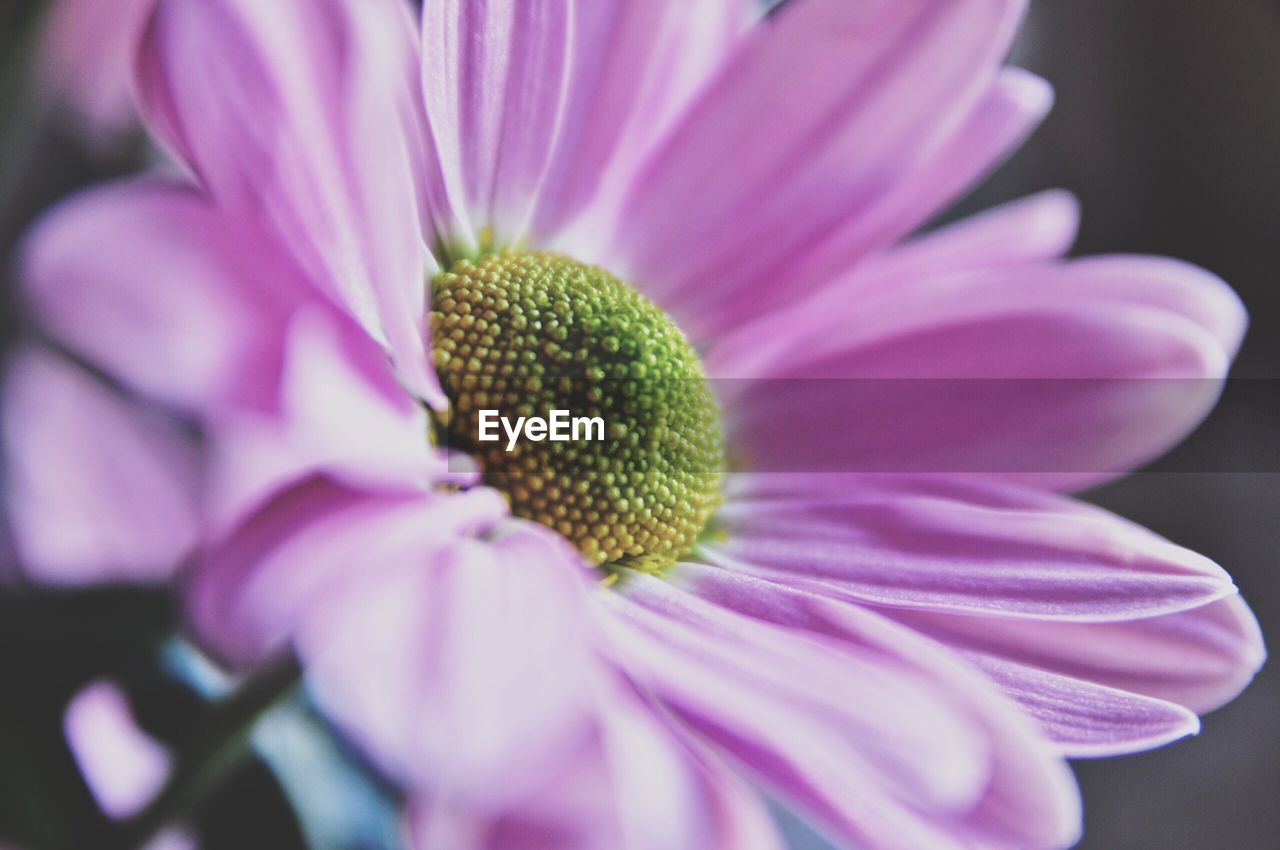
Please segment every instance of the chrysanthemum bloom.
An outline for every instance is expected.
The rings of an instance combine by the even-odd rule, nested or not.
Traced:
[[[1209,409],[1246,324],[1238,299],[1211,274],[1165,259],[1064,260],[1077,216],[1068,197],[1050,193],[921,238],[907,238],[1019,142],[1049,106],[1046,84],[1001,64],[1022,9],[1016,0],[795,0],[763,21],[735,2],[428,1],[420,24],[395,0],[161,0],[143,44],[138,87],[155,136],[190,168],[190,186],[145,181],[100,190],[55,212],[32,238],[26,268],[32,302],[52,339],[114,381],[110,390],[47,352],[19,358],[6,409],[16,544],[36,579],[156,578],[194,546],[179,584],[195,635],[225,663],[247,670],[286,650],[298,653],[316,701],[412,798],[407,827],[419,848],[771,848],[779,842],[751,785],[794,807],[842,845],[891,848],[1063,847],[1079,834],[1078,798],[1063,757],[1120,754],[1175,740],[1244,686],[1263,658],[1256,624],[1225,573],[1206,559],[1063,494],[1144,462],[1182,437]],[[604,442],[526,442],[511,454],[477,439],[481,409],[544,411],[566,399],[612,427]],[[923,377],[943,395],[892,389]]]

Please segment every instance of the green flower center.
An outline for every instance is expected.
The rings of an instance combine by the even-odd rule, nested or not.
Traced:
[[[669,318],[640,293],[603,270],[554,254],[507,251],[456,263],[432,280],[432,354],[452,409],[437,418],[437,440],[477,457],[487,483],[506,494],[514,514],[557,530],[597,565],[657,569],[673,564],[692,547],[718,505],[724,453],[719,410],[693,347]],[[562,439],[554,439],[555,425],[528,428],[518,437],[518,423],[552,419],[558,410]]]

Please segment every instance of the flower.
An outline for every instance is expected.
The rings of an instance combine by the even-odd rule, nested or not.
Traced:
[[[124,691],[111,681],[100,680],[91,683],[74,696],[66,710],[63,723],[69,747],[96,801],[108,817],[119,820],[136,815],[159,792],[172,769],[172,756],[166,747],[150,737],[137,726]],[[194,850],[198,845],[186,829],[175,827],[164,831],[146,844],[146,850]]]
[[[1052,192],[927,235],[907,238],[1021,141],[1050,105],[1046,83],[1001,64],[1023,8],[1013,0],[795,0],[764,20],[734,2],[427,2],[419,26],[395,0],[160,0],[140,52],[138,90],[153,132],[191,172],[189,185],[149,179],[99,189],[55,211],[33,234],[24,264],[33,306],[52,339],[112,379],[111,389],[41,349],[22,354],[5,409],[15,543],[31,574],[59,581],[157,577],[190,548],[180,586],[194,633],[227,664],[248,669],[287,649],[299,654],[316,702],[411,798],[406,824],[417,848],[768,848],[780,845],[752,784],[798,809],[840,843],[868,847],[1062,847],[1079,835],[1079,801],[1063,757],[1131,753],[1196,731],[1198,716],[1235,696],[1263,660],[1258,627],[1225,572],[1206,559],[1062,493],[1143,463],[1182,437],[1210,408],[1246,325],[1238,299],[1211,274],[1165,259],[1064,260],[1078,215],[1071,198]],[[639,380],[635,405],[585,397],[636,432],[677,413],[705,425],[706,386],[719,391],[724,442],[699,442],[683,467],[652,451],[621,464],[603,448],[529,449],[522,459],[550,470],[537,493],[491,452],[481,470],[432,443],[476,407],[465,374],[504,378],[494,363],[529,363],[514,393],[559,387],[549,362],[624,376],[656,350],[684,389],[667,399]],[[56,515],[76,511],[78,537],[58,541]],[[900,391],[921,379],[941,381],[947,396]],[[570,472],[589,462],[609,487]],[[162,505],[176,520],[145,522]]]
[[[64,726],[69,745],[84,773],[91,790],[105,813],[113,818],[122,819],[136,814],[159,792],[172,768],[172,758],[167,749],[137,728],[124,693],[113,683],[103,680],[93,683],[77,693],[68,706],[64,718]]]

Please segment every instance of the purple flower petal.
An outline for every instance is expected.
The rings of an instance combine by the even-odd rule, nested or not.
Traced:
[[[213,461],[210,510],[216,524],[224,525],[274,490],[320,469],[357,484],[419,488],[444,470],[445,461],[428,445],[426,414],[398,384],[382,350],[356,324],[314,291],[287,257],[223,213],[197,191],[158,183],[139,183],[99,190],[62,207],[41,225],[28,243],[25,267],[30,295],[43,322],[61,342],[133,387],[195,415],[203,427]]]
[[[164,830],[143,849],[146,850],[199,850],[200,846],[194,834],[180,827],[171,827]]]
[[[430,559],[459,534],[486,528],[505,515],[505,505],[495,491],[481,490],[465,494],[422,494],[373,497],[317,477],[280,494],[256,512],[228,538],[207,547],[192,568],[185,593],[188,617],[208,648],[235,667],[261,662],[285,648],[316,601],[340,582],[354,578],[375,582],[378,571],[410,559]]]
[[[960,847],[964,840],[953,828],[982,801],[993,771],[989,741],[978,717],[959,709],[943,684],[879,652],[852,652],[825,639],[738,615],[652,578],[634,577],[616,599],[609,627],[612,645],[637,683],[668,705],[681,721],[739,762],[771,790],[803,808],[845,839],[877,846]]]
[[[42,324],[62,343],[136,389],[194,413],[228,402],[266,408],[274,404],[287,303],[302,299],[306,286],[297,270],[254,233],[231,220],[193,190],[157,182],[140,182],[91,191],[57,208],[38,225],[26,244],[23,269],[28,295]]]
[[[1079,222],[1079,206],[1073,197],[1061,191],[1049,191],[981,213],[915,240],[904,247],[875,255],[821,290],[782,311],[769,314],[716,339],[704,358],[709,375],[716,379],[750,380],[775,373],[780,364],[814,362],[844,349],[840,329],[849,324],[849,304],[895,293],[907,282],[998,268],[1032,266],[1061,258],[1075,240]],[[787,328],[787,333],[777,333],[778,325]]]
[[[604,2],[581,0],[572,5],[573,25],[571,67],[564,112],[546,177],[540,189],[532,234],[539,243],[553,243],[580,260],[596,260],[617,209],[653,143],[662,138],[690,99],[718,68],[750,23],[759,17],[760,6],[747,0],[701,3],[667,0],[639,3]],[[582,221],[585,232],[567,248],[561,231],[589,207]]]
[[[420,798],[410,810],[410,826],[417,850],[685,850],[780,850],[784,846],[760,797],[745,782],[718,762],[689,749],[663,718],[625,689],[604,684],[597,724],[572,760],[547,775],[532,795],[497,811],[471,810],[434,798]]]
[[[211,459],[210,510],[216,527],[226,527],[262,500],[289,485],[318,472],[357,487],[413,493],[449,475],[448,461],[427,440],[429,428],[426,413],[397,383],[381,350],[350,320],[323,305],[309,305],[297,311],[282,334],[284,341],[277,408],[270,410],[224,408],[206,424]]]
[[[750,312],[758,314],[796,298],[796,288],[776,286],[778,278],[801,254],[813,250],[845,224],[876,208],[896,186],[946,147],[990,89],[1023,7],[1019,0],[914,0],[849,4],[840,0],[816,0],[786,6],[750,35],[647,166],[621,222],[619,249],[624,269],[698,337],[711,334]]]
[[[506,507],[496,491],[372,498],[317,478],[278,497],[195,565],[187,593],[189,616],[209,649],[236,665],[255,664],[292,643],[303,661],[313,693],[328,715],[391,775],[411,788],[438,788],[462,798],[491,799],[528,791],[547,760],[564,749],[582,709],[592,643],[585,634],[586,571],[564,543],[538,527],[513,522],[497,529]]]
[[[586,631],[587,573],[574,551],[540,527],[512,522],[483,539],[446,539],[440,529],[423,536],[420,518],[399,534],[418,529],[418,547],[369,557],[367,573],[348,576],[327,591],[307,614],[297,642],[313,693],[329,714],[391,773],[412,788],[431,789],[459,800],[500,801],[530,792],[545,780],[547,766],[564,757],[582,726],[592,668],[592,644]],[[294,569],[312,569],[316,564],[299,561]],[[388,527],[381,538],[398,531]]]
[[[986,174],[1014,152],[1048,113],[1054,96],[1049,83],[1019,68],[1003,68],[988,91],[955,132],[919,167],[906,174],[875,205],[840,223],[839,228],[788,264],[783,279],[758,284],[776,287],[785,281],[785,288],[807,291],[827,286],[831,281],[842,278],[876,250],[897,243],[942,211],[946,206],[978,183]],[[732,312],[737,304],[731,301],[723,306]]]
[[[1173,614],[1115,622],[1088,624],[1013,620],[987,616],[956,616],[902,609],[884,609],[887,615],[966,653],[981,662],[1042,670],[1109,688],[1181,705],[1197,713],[1210,712],[1236,697],[1262,665],[1266,654],[1258,624],[1245,602],[1235,594],[1215,602]]]
[[[445,0],[423,6],[423,83],[428,121],[445,191],[465,207],[454,211],[464,232],[444,234],[446,241],[460,240],[474,248],[483,228],[490,227],[499,244],[518,243],[528,226],[537,193],[549,165],[564,106],[572,45],[571,5],[561,0],[485,1]]]
[[[45,583],[75,585],[118,582],[159,582],[170,578],[194,541],[199,482],[196,450],[190,438],[174,425],[130,403],[64,359],[42,349],[24,349],[11,359],[0,414],[0,427],[6,464],[5,496],[14,545],[21,567],[30,579]]]
[[[1149,461],[1186,436],[1212,408],[1245,326],[1244,310],[1228,286],[1206,272],[1171,260],[1119,257],[1037,268],[1015,268],[901,279],[900,285],[859,301],[855,312],[829,313],[825,324],[804,320],[802,332],[826,338],[818,357],[781,353],[773,363],[754,362],[757,380],[733,397],[728,414],[732,443],[748,464],[765,471],[813,470],[971,473],[1014,478],[1048,487],[1076,488],[1101,481]]]
[[[423,274],[429,269],[417,194],[422,183],[421,108],[416,99],[418,60],[416,36],[407,8],[393,0],[277,0],[268,4],[252,0],[160,0],[138,58],[138,92],[144,112],[155,130],[191,168],[224,210],[275,233],[317,281],[393,352],[400,374],[414,391],[435,404],[444,401],[426,365]]]
[[[602,732],[599,757],[604,761],[617,805],[621,846],[649,850],[697,847],[712,850],[780,850],[784,846],[760,796],[746,782],[705,753],[690,750],[663,714],[623,693],[606,703],[601,717]]]
[[[1065,755],[1072,757],[1096,757],[1121,755],[1150,749],[1198,732],[1200,725],[1196,713],[1173,703],[1102,686],[1077,678],[1056,674],[1043,669],[984,656],[968,657],[1025,710]]]
[[[124,819],[136,814],[158,794],[171,773],[173,760],[167,749],[138,729],[125,694],[110,681],[98,681],[79,691],[67,707],[63,723],[68,744],[91,792],[106,815],[114,819]]]
[[[970,612],[996,617],[1092,622],[1125,620],[1192,609],[1235,592],[1228,575],[1211,561],[1102,510],[1066,498],[1012,485],[892,476],[734,476],[728,503],[718,515],[726,539],[704,545],[703,554],[713,564],[813,587],[859,602],[933,611]]]
[[[831,645],[852,658],[872,657],[897,666],[904,675],[920,675],[943,695],[943,700],[956,715],[974,718],[987,738],[990,778],[979,800],[968,812],[916,812],[916,816],[931,820],[937,826],[946,826],[954,841],[979,837],[983,846],[1014,847],[1056,847],[1070,843],[1079,831],[1079,799],[1069,772],[1035,730],[990,684],[941,647],[865,608],[704,565],[685,564],[673,571],[672,581],[712,603]]]
[[[1037,719],[1046,733],[1069,755],[1112,755],[1155,747],[1198,729],[1195,713],[1210,710],[1236,696],[1257,670],[1265,656],[1255,621],[1222,572],[1210,562],[1104,512],[1057,496],[1010,486],[956,481],[834,476],[741,476],[730,487],[736,501],[724,510],[727,541],[704,546],[704,555],[714,563],[828,597],[874,605],[885,615],[962,653]]]

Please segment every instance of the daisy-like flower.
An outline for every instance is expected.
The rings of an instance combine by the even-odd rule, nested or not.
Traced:
[[[1049,193],[926,236],[907,238],[1019,143],[1050,105],[1046,83],[1002,63],[1023,8],[1017,0],[794,0],[766,19],[734,0],[428,0],[419,21],[396,0],[160,0],[139,55],[138,88],[152,131],[191,172],[188,185],[146,181],[100,189],[55,211],[31,238],[25,269],[33,306],[50,337],[98,376],[42,348],[18,356],[4,410],[15,543],[31,578],[56,582],[163,579],[189,553],[178,584],[195,636],[225,663],[244,670],[296,652],[318,705],[408,796],[406,827],[416,848],[735,848],[780,847],[756,787],[804,814],[842,846],[896,848],[1065,847],[1079,835],[1078,797],[1064,758],[1139,751],[1196,731],[1198,716],[1236,695],[1262,661],[1258,628],[1224,571],[1206,559],[1064,494],[1150,460],[1180,438],[1208,411],[1246,325],[1238,299],[1212,275],[1170,260],[1130,257],[1064,261],[1077,221],[1071,198]],[[609,424],[605,441],[488,443],[478,439],[483,409],[543,415],[560,406]]]

